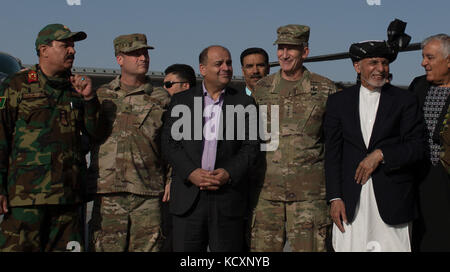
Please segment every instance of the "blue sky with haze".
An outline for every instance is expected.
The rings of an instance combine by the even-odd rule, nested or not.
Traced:
[[[0,51],[7,52],[19,58],[26,64],[32,64],[37,62],[34,46],[36,36],[41,28],[50,23],[61,23],[66,25],[73,31],[84,30],[89,38],[76,44],[77,53],[74,66],[111,68],[118,69],[113,52],[112,40],[118,35],[130,33],[146,33],[149,43],[156,48],[150,51],[150,71],[162,71],[172,63],[185,63],[191,65],[198,74],[198,55],[203,48],[212,44],[221,44],[232,52],[234,75],[242,75],[239,60],[240,52],[248,47],[258,46],[263,48],[269,53],[270,61],[276,61],[276,47],[272,45],[276,37],[276,27],[288,24],[305,24],[311,26],[310,45],[310,56],[329,54],[347,51],[351,43],[371,39],[383,40],[387,38],[386,30],[389,22],[396,18],[407,22],[406,33],[412,36],[412,42],[419,42],[430,35],[440,33],[449,33],[449,20],[450,0],[379,0],[382,4],[370,6],[367,2],[377,0],[258,0],[228,0],[224,1],[210,0],[166,0],[162,1],[144,0],[80,0],[81,5],[69,6],[66,0],[2,0],[0,12]],[[401,53],[391,67],[394,76],[393,84],[408,85],[414,76],[423,74],[420,51]],[[356,76],[349,59],[344,60],[305,64],[308,69],[326,76],[333,80],[346,81],[353,81]],[[271,72],[275,72],[279,68],[272,68]]]

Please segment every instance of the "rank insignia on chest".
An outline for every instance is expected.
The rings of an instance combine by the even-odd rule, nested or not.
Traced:
[[[38,81],[38,77],[36,71],[31,70],[30,72],[29,70],[28,77],[28,83],[38,82],[36,81]]]
[[[0,97],[0,109],[3,109],[6,102],[6,97]]]

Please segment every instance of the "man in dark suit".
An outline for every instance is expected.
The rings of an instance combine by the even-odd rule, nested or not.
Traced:
[[[171,96],[176,93],[184,91],[196,86],[196,77],[194,69],[190,66],[186,64],[173,64],[166,68],[164,72],[165,76],[163,82],[163,86]],[[163,252],[172,252],[172,243],[173,245],[172,237],[172,218],[169,211],[170,191],[170,186],[172,179],[172,167],[168,165],[167,177],[164,194],[162,198],[161,212],[162,218],[161,228],[162,232],[165,237],[161,250]]]
[[[409,232],[409,224],[416,215],[413,185],[414,177],[411,166],[423,157],[424,148],[423,125],[417,100],[412,94],[386,83],[389,73],[389,65],[396,57],[396,53],[385,41],[372,41],[352,44],[350,52],[354,67],[360,78],[361,83],[330,96],[327,103],[325,122],[325,164],[327,199],[331,204],[330,212],[334,222],[333,231],[333,246],[336,251],[410,251]]]
[[[419,184],[418,182],[420,217],[414,222],[413,231],[413,250],[422,251],[450,251],[450,179],[448,173],[440,162],[441,148],[440,134],[450,102],[449,96],[450,92],[450,37],[446,34],[439,34],[427,38],[422,43],[422,53],[423,59],[421,65],[425,68],[426,75],[415,78],[408,88],[418,97],[420,109],[423,110],[428,144],[426,157],[417,165]]]
[[[173,251],[206,251],[208,244],[211,251],[242,251],[243,241],[244,216],[246,211],[248,185],[247,180],[247,170],[252,165],[259,147],[256,135],[257,113],[254,100],[243,92],[227,87],[232,77],[232,62],[230,52],[222,46],[210,46],[202,51],[199,57],[199,69],[204,79],[200,86],[174,95],[168,110],[162,137],[162,153],[173,167],[174,176],[171,186],[170,199],[170,211],[173,216]],[[233,110],[233,106],[240,106],[242,111],[236,114]]]

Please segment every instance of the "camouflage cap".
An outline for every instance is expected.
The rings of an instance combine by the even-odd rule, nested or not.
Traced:
[[[115,38],[113,42],[114,43],[114,47],[115,53],[116,55],[121,52],[125,53],[129,52],[143,48],[150,49],[154,49],[154,47],[147,45],[147,39],[145,34],[134,33],[136,34],[121,35]]]
[[[277,29],[277,35],[278,35],[277,39],[274,43],[274,45],[277,44],[281,44],[302,45],[308,42],[309,38],[310,30],[309,26],[301,25],[289,24],[291,25],[282,26]]]
[[[37,51],[40,45],[48,44],[52,41],[56,40],[57,41],[64,40],[69,38],[73,38],[73,41],[78,41],[86,39],[87,35],[85,32],[71,32],[67,26],[60,24],[49,24],[42,29],[38,34],[35,44]]]

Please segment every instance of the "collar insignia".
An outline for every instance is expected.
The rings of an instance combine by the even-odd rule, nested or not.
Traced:
[[[38,77],[36,71],[31,70],[31,71],[28,72],[28,83],[38,82],[36,81],[38,81]]]

